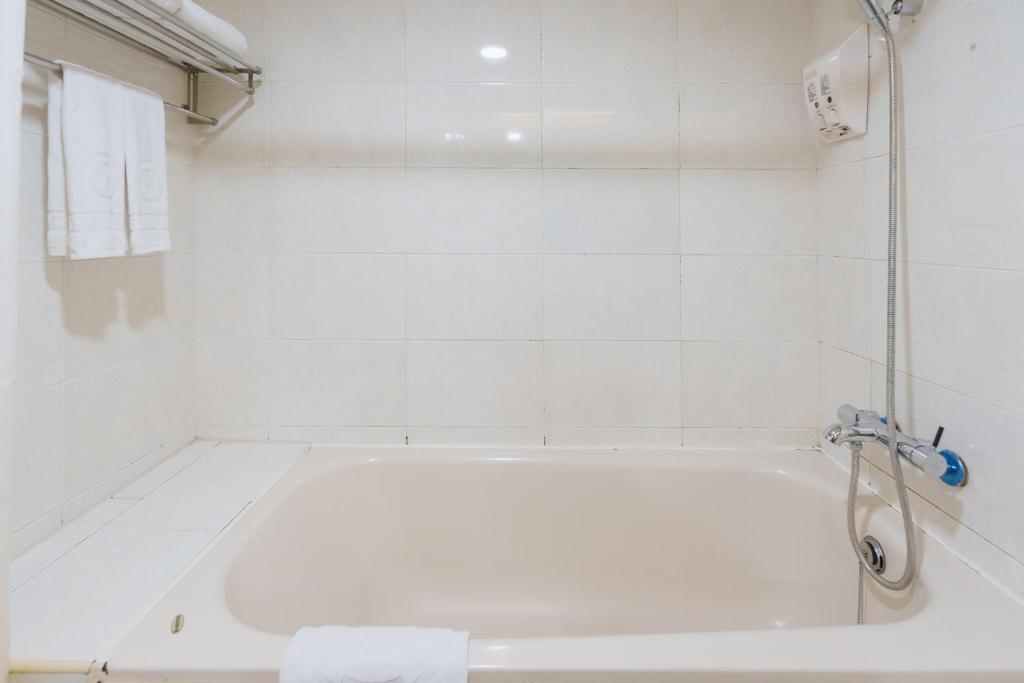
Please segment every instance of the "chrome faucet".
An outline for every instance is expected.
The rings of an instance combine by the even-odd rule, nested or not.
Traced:
[[[860,448],[864,442],[878,442],[888,447],[890,437],[895,439],[897,453],[905,460],[929,476],[937,478],[951,486],[965,486],[967,482],[967,468],[962,459],[953,451],[937,449],[943,430],[940,426],[932,442],[905,435],[896,424],[892,430],[878,411],[856,408],[845,403],[837,411],[839,422],[828,427],[822,434],[825,439],[835,445],[849,444],[851,448]]]

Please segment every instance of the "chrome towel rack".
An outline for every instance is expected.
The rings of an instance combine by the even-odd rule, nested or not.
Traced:
[[[191,121],[208,125],[218,125],[218,119],[191,111],[184,106],[180,106],[164,101],[165,108],[182,113]],[[24,56],[26,61],[46,69],[53,71],[60,71],[61,67],[57,63],[26,52]]]
[[[198,113],[200,75],[204,74],[238,89],[250,96],[255,93],[255,76],[262,73],[262,69],[164,10],[150,0],[28,0],[31,4],[62,16],[178,68],[186,74],[186,101],[180,105],[165,102],[166,108],[186,114],[190,123],[217,125],[218,119]],[[26,60],[48,69],[60,68],[55,62],[26,52]]]

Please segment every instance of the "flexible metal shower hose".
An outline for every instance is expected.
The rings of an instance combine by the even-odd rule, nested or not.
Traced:
[[[888,262],[886,337],[886,422],[891,435],[896,433],[895,403],[895,344],[896,322],[897,174],[898,128],[896,51],[894,38],[887,25],[883,28],[889,67],[889,153],[888,176],[889,187]],[[850,540],[860,565],[860,572],[866,572],[883,587],[895,591],[908,587],[915,577],[916,555],[913,524],[906,486],[895,439],[890,437],[888,441],[888,450],[903,522],[906,546],[906,562],[902,573],[897,580],[887,579],[872,567],[861,550],[855,517],[855,508],[861,452],[861,448],[851,448],[850,484],[847,509],[847,523]],[[858,613],[858,623],[863,623],[863,577],[861,574]]]

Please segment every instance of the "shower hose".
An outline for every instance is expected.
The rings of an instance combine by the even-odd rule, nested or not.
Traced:
[[[882,31],[885,41],[888,63],[889,126],[888,175],[888,239],[886,345],[886,422],[891,434],[896,430],[895,405],[895,367],[897,232],[897,159],[898,129],[896,51],[894,37],[886,25]],[[902,517],[906,547],[906,561],[901,575],[895,580],[887,579],[873,567],[862,550],[856,526],[855,511],[861,453],[861,448],[851,448],[850,482],[847,509],[847,522],[849,538],[859,563],[858,623],[863,623],[863,577],[864,571],[883,587],[895,591],[904,589],[912,583],[915,574],[916,554],[910,505],[895,438],[889,438],[887,447]]]

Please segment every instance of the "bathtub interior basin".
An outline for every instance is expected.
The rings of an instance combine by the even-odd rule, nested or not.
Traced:
[[[751,469],[724,461],[698,471],[651,458],[529,459],[509,455],[434,463],[396,462],[382,457],[318,473],[297,483],[233,561],[226,583],[228,606],[239,620],[257,630],[289,635],[307,624],[413,625],[458,628],[485,638],[582,636],[817,626],[851,624],[849,587],[856,577],[830,492],[796,473],[765,464]],[[886,621],[907,612],[886,611]]]
[[[534,680],[621,683],[625,680],[676,681],[1007,681],[1024,680],[1024,656],[1015,640],[1024,630],[1024,609],[920,531],[920,579],[901,595],[867,585],[867,626],[855,625],[857,572],[845,529],[846,473],[817,450],[647,450],[316,447],[310,450],[223,533],[101,661],[113,682],[194,681],[221,683],[274,681],[288,639],[300,627],[327,624],[449,627],[470,630],[470,683]],[[893,567],[902,567],[900,515],[866,489],[859,497],[859,526],[883,541]]]

